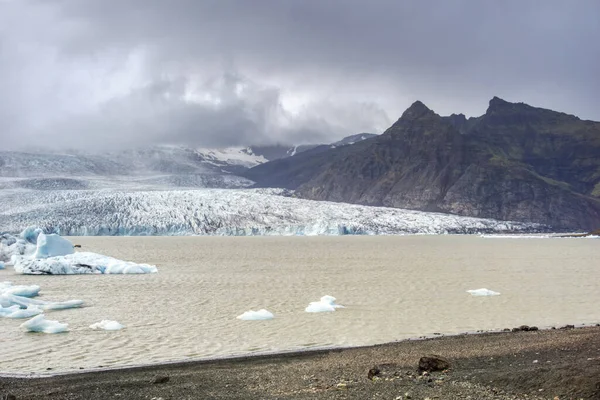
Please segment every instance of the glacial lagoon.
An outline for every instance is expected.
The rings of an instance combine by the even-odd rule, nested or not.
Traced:
[[[15,284],[36,284],[42,287],[40,299],[63,300],[80,299],[85,302],[85,308],[46,312],[46,318],[68,323],[70,332],[58,334],[28,333],[18,326],[24,321],[0,319],[0,371],[5,373],[50,372],[229,356],[233,355],[327,347],[367,345],[436,334],[451,334],[481,330],[495,330],[527,324],[542,327],[600,322],[600,267],[600,239],[514,238],[442,235],[436,236],[256,237],[78,237],[69,239],[86,250],[126,260],[158,265],[158,274],[126,275],[29,276],[15,274],[11,267],[0,271],[0,281],[11,281]],[[328,313],[306,313],[304,307],[325,295],[332,295],[344,307]],[[272,320],[246,321],[235,318],[246,311],[265,309],[275,314]],[[117,320],[126,327],[118,331],[91,330],[88,326],[102,320]],[[472,297],[466,290],[485,288],[499,292],[498,296]]]

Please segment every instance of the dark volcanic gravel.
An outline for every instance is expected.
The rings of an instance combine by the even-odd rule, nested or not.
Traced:
[[[241,358],[92,372],[40,378],[0,378],[0,400],[10,393],[17,399],[164,399],[403,399],[470,399],[474,400],[497,399],[600,399],[600,327],[574,329],[529,331],[452,336],[419,341],[407,341],[369,347]],[[433,354],[446,358],[452,364],[449,370],[422,374],[418,372],[419,358]]]

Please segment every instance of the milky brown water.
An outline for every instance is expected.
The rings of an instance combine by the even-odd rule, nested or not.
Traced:
[[[86,308],[47,312],[47,318],[69,323],[70,332],[62,334],[25,333],[19,326],[22,320],[0,319],[0,372],[26,372],[119,366],[166,361],[216,357],[229,355],[335,346],[367,345],[438,333],[450,334],[483,329],[499,329],[526,324],[544,326],[600,322],[600,241],[592,239],[492,239],[473,236],[429,236],[349,237],[99,237],[71,238],[86,250],[134,261],[159,265],[159,274],[145,275],[33,276],[15,275],[11,267],[0,272],[0,281],[10,280],[15,284],[37,284],[42,287],[41,298],[52,300],[83,299]],[[308,314],[303,308],[327,294],[335,296],[346,308],[330,313]],[[266,321],[242,321],[235,318],[245,311],[265,308],[275,314],[275,319]],[[103,319],[117,320],[127,327],[115,332],[92,331],[88,326]],[[483,287],[501,292],[499,297],[472,297],[464,291]]]

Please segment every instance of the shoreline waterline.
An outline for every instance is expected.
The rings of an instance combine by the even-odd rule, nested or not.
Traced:
[[[474,336],[513,335],[517,332],[504,330],[493,330],[491,331],[476,331],[451,334],[427,335],[418,337],[401,339],[383,343],[353,346],[328,346],[311,348],[261,352],[241,354],[236,354],[194,359],[177,359],[157,362],[118,366],[112,366],[84,369],[46,372],[14,373],[0,371],[0,378],[33,379],[42,379],[56,377],[75,376],[83,374],[89,374],[107,372],[116,372],[120,371],[127,372],[144,369],[156,369],[164,367],[175,368],[184,368],[188,366],[203,365],[209,365],[221,363],[232,363],[250,361],[266,360],[289,357],[291,358],[316,355],[334,352],[341,352],[351,350],[367,350],[383,347],[416,342],[458,338]],[[600,329],[600,322],[591,324],[570,324],[565,327],[535,327],[539,329],[530,332],[539,332],[559,330],[581,329]]]

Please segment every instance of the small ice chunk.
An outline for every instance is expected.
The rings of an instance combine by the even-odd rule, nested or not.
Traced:
[[[110,331],[115,331],[124,328],[124,326],[118,322],[117,321],[105,320],[100,321],[102,322],[95,323],[89,326],[92,329],[100,329]]]
[[[72,300],[61,302],[54,302],[28,298],[5,293],[5,294],[0,295],[0,305],[5,307],[13,305],[17,305],[24,309],[32,305],[38,306],[41,310],[58,310],[81,307],[83,304],[83,300]]]
[[[5,307],[1,305],[0,306],[0,317],[6,317],[11,314],[21,309],[18,305],[7,306]]]
[[[237,319],[244,320],[266,320],[273,319],[274,315],[270,312],[265,309],[260,309],[262,310],[256,311],[250,310],[236,317]]]
[[[469,293],[473,296],[493,296],[500,295],[500,293],[484,288],[480,288],[482,289],[471,290],[467,290],[468,294]]]
[[[56,234],[48,234],[40,233],[37,239],[37,248],[33,257],[37,259],[42,259],[50,257],[63,256],[75,253],[74,252],[74,246],[70,241]]]
[[[25,297],[33,297],[38,296],[40,290],[40,286],[36,285],[14,285],[8,281],[0,282],[0,295],[5,294],[10,294]]]
[[[4,308],[0,307],[0,317],[15,319],[31,318],[44,312],[38,306],[32,305],[28,306],[26,309],[22,309],[17,305],[10,306],[12,307]]]
[[[305,309],[306,312],[314,313],[321,312],[330,312],[335,311],[336,308],[344,308],[344,306],[338,304],[334,304],[336,299],[332,296],[326,295],[321,297],[320,301],[315,302],[311,302]]]
[[[68,331],[68,324],[52,320],[47,320],[43,314],[41,314],[34,317],[20,326],[30,332],[56,333],[60,333]]]

